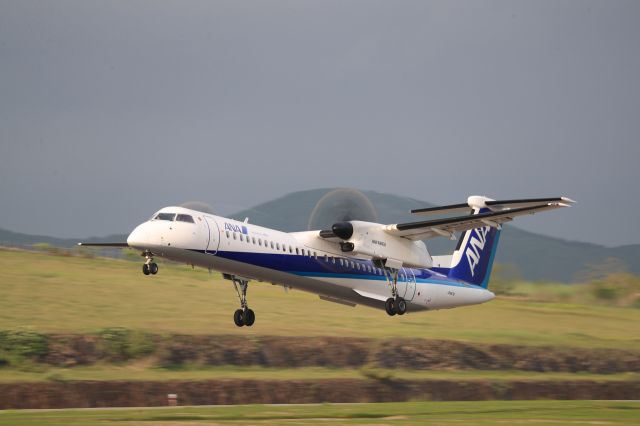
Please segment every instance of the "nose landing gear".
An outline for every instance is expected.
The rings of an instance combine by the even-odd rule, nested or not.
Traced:
[[[241,308],[236,310],[234,313],[234,322],[238,327],[247,326],[249,327],[253,325],[255,321],[255,312],[248,307],[247,300],[248,280],[242,279],[232,276],[231,279],[240,300]]]
[[[153,255],[152,253],[147,251],[141,254],[147,259],[143,265],[142,270],[145,276],[150,274],[153,275],[157,274],[159,269],[157,264],[153,261]]]

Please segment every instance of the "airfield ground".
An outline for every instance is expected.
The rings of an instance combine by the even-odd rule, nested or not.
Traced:
[[[640,309],[563,302],[563,296],[552,302],[537,302],[525,297],[498,298],[486,304],[449,310],[411,314],[390,318],[383,312],[364,307],[352,308],[319,300],[317,296],[264,283],[250,283],[249,302],[257,316],[256,325],[239,329],[233,324],[232,315],[238,304],[237,297],[230,282],[204,270],[183,265],[160,263],[161,270],[157,276],[143,276],[140,262],[99,258],[91,259],[0,249],[0,330],[28,329],[48,333],[91,333],[104,328],[118,327],[155,333],[304,336],[334,336],[345,337],[437,339],[485,343],[592,348],[614,348],[640,350]],[[531,292],[581,292],[580,286],[522,284]]]
[[[607,398],[605,388],[616,394],[640,398],[640,354],[640,308],[617,307],[609,303],[594,303],[583,294],[587,287],[577,285],[517,283],[512,297],[501,297],[484,305],[388,318],[384,312],[362,307],[351,308],[319,300],[315,295],[283,289],[265,282],[250,285],[249,302],[258,315],[254,327],[237,329],[230,318],[238,303],[231,284],[214,273],[170,263],[161,263],[160,275],[149,277],[142,275],[139,261],[84,257],[0,248],[0,365],[0,385],[30,390],[34,395],[53,387],[81,393],[73,385],[91,381],[118,382],[125,388],[133,382],[166,383],[242,380],[279,381],[348,379],[365,383],[392,383],[397,387],[414,379],[414,386],[433,386],[426,382],[468,383],[466,400],[471,388],[485,389],[483,398],[509,397],[511,391],[525,398]],[[328,351],[360,338],[371,355],[361,364],[300,365],[299,360],[306,352],[287,354],[299,365],[273,364],[263,353],[266,339],[294,338],[298,346],[313,348],[313,340],[334,339]],[[460,364],[394,368],[377,361],[379,349],[416,340],[422,343],[402,355],[409,360],[417,353],[423,355],[430,341],[444,351],[452,345],[461,361],[473,358],[477,364],[469,369],[460,369]],[[15,355],[2,350],[2,335],[8,343],[13,334],[41,337],[69,360],[79,349],[67,341],[90,341],[94,360],[66,364],[55,357]],[[250,349],[260,346],[259,362],[237,365],[211,360],[211,346],[201,343],[205,339],[222,342],[234,337]],[[125,330],[138,351],[151,339],[153,348],[120,359],[100,345],[113,330]],[[532,358],[533,364],[483,368],[482,356],[495,360],[508,351]],[[213,424],[235,418],[233,409],[225,414],[201,414]],[[527,413],[528,407],[507,404],[494,410],[507,414]],[[427,415],[411,404],[385,406],[400,410],[419,410],[408,417]],[[367,419],[346,417],[339,422],[383,422],[384,416]],[[638,413],[636,405],[611,411],[624,420],[626,413]],[[45,406],[83,406],[88,402],[72,399],[65,405],[40,405]],[[195,356],[183,358],[184,348],[194,348]],[[426,405],[436,410],[451,410],[445,405]],[[83,421],[94,421],[88,416],[72,413]],[[374,405],[357,412],[377,412]],[[282,423],[265,415],[265,423]],[[178,352],[178,363],[166,363]],[[7,400],[4,408],[19,406]],[[606,412],[602,405],[592,411]],[[433,352],[430,359],[437,359],[439,352]],[[340,413],[340,405],[330,410]],[[206,416],[222,416],[217,420]]]
[[[542,424],[551,426],[584,425],[637,425],[640,418],[640,402],[586,401],[477,401],[473,402],[416,402],[398,403],[291,405],[280,406],[266,405],[140,409],[0,411],[0,424],[19,426],[32,426],[46,424],[52,426],[69,426],[78,425],[87,426],[108,424],[121,425],[175,426],[204,425],[354,425],[358,424],[377,425],[451,424],[459,426],[472,425],[485,425]]]

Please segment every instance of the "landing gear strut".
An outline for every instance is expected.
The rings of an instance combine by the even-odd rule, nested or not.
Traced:
[[[407,306],[406,302],[403,298],[398,295],[397,287],[398,273],[398,269],[393,268],[382,268],[385,272],[385,278],[387,278],[387,281],[391,288],[391,297],[385,301],[385,309],[388,315],[393,316],[397,314],[401,315],[405,314],[407,310]],[[386,274],[387,269],[389,271],[389,275]]]
[[[153,261],[153,255],[152,253],[147,251],[141,254],[147,259],[143,265],[142,270],[145,276],[150,274],[154,275],[158,273],[158,265],[154,262]]]
[[[231,277],[232,281],[239,298],[241,307],[234,312],[234,322],[238,327],[247,326],[252,326],[255,321],[255,312],[249,308],[248,309],[247,298],[248,280],[240,279],[236,277]]]

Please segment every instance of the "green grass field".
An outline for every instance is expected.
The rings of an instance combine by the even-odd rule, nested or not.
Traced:
[[[286,292],[280,287],[265,283],[251,283],[248,301],[257,314],[256,325],[239,329],[233,325],[232,314],[238,304],[236,295],[230,282],[204,270],[181,265],[162,263],[158,276],[143,276],[140,262],[99,258],[91,259],[12,250],[0,250],[0,330],[30,329],[40,332],[89,333],[103,328],[116,326],[161,333],[313,336],[354,336],[378,338],[409,337],[429,339],[447,339],[491,343],[640,349],[640,309],[529,301],[525,298],[500,298],[483,305],[431,312],[425,312],[390,318],[383,312],[364,307],[352,308],[319,300],[318,296],[294,290]]]
[[[567,373],[491,370],[440,371],[432,370],[413,370],[370,368],[335,368],[313,367],[283,368],[266,368],[257,366],[243,367],[231,366],[209,367],[200,365],[186,366],[179,369],[170,369],[147,365],[143,362],[124,365],[115,365],[111,364],[66,368],[48,367],[40,365],[25,369],[14,369],[6,368],[0,369],[0,382],[53,381],[97,380],[140,380],[157,381],[235,379],[270,380],[311,380],[348,378],[353,379],[381,378],[399,380],[442,380],[465,381],[473,380],[508,381],[563,381],[572,380],[615,381],[640,381],[640,373],[633,372],[613,374]]]
[[[640,349],[640,309],[530,301],[525,298],[499,298],[483,305],[431,312],[425,312],[390,318],[384,312],[360,306],[352,308],[319,300],[317,296],[294,290],[286,292],[280,287],[265,283],[251,283],[249,291],[249,301],[257,316],[256,325],[239,329],[233,324],[232,315],[237,306],[237,297],[230,282],[204,270],[181,265],[162,263],[158,276],[144,276],[140,270],[141,262],[99,258],[91,259],[12,250],[0,250],[0,330],[29,329],[42,332],[90,333],[102,328],[115,326],[164,333],[313,336],[356,336],[378,338],[411,337],[430,339],[446,339],[490,343]]]
[[[46,424],[53,426],[81,425],[85,426],[111,424],[116,425],[180,426],[191,425],[222,425],[226,424],[241,425],[388,425],[443,424],[468,425],[525,424],[566,425],[637,425],[640,421],[640,402],[576,401],[482,401],[478,402],[426,402],[359,404],[335,404],[268,406],[264,405],[143,409],[0,411],[0,424],[26,426]]]

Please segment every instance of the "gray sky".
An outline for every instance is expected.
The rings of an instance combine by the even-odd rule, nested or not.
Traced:
[[[84,236],[126,232],[160,207],[190,200],[205,200],[221,213],[230,213],[293,191],[320,187],[347,186],[401,194],[438,203],[458,203],[471,193],[500,198],[566,195],[580,201],[575,208],[519,220],[516,225],[540,233],[610,245],[640,242],[638,225],[640,136],[640,2],[636,1],[184,1],[0,1],[0,228],[56,236]]]

